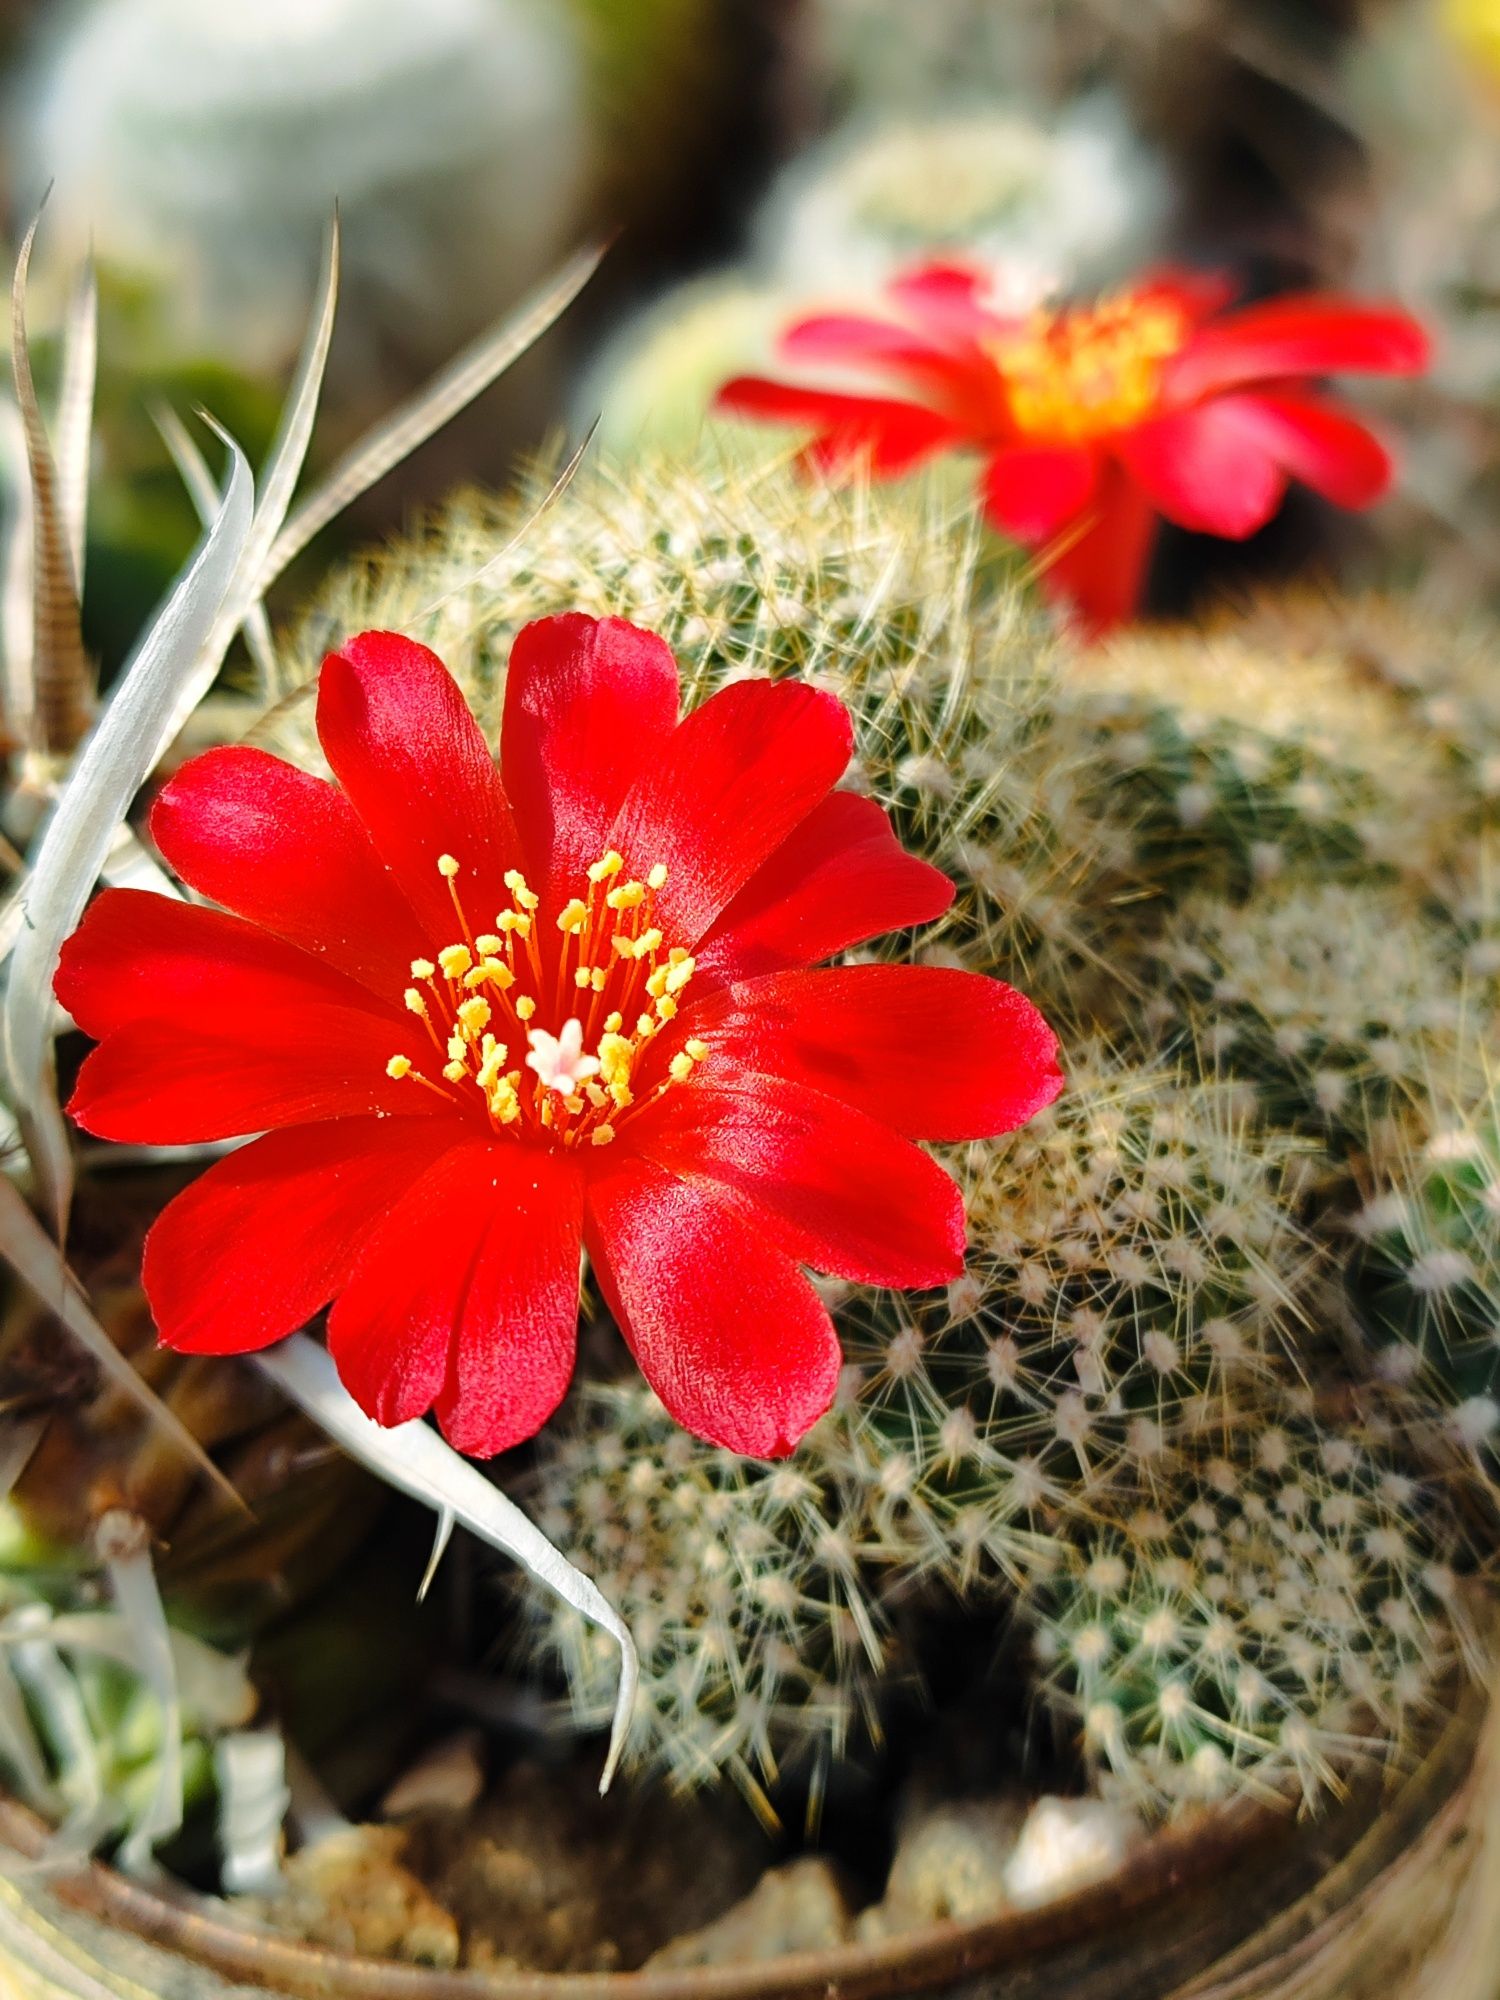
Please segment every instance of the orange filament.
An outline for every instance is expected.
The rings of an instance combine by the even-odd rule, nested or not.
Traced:
[[[402,1052],[386,1065],[390,1078],[415,1081],[462,1106],[479,1102],[493,1132],[547,1137],[566,1146],[610,1144],[637,1103],[632,1080],[642,1047],[678,1013],[678,997],[691,981],[696,964],[689,952],[668,944],[652,917],[655,898],[668,876],[659,862],[642,881],[623,879],[623,858],[612,849],[587,869],[586,893],[569,901],[554,920],[560,937],[555,963],[549,969],[538,932],[539,899],[515,869],[504,876],[512,902],[496,916],[494,932],[474,932],[456,886],[462,865],[450,854],[439,857],[463,939],[413,963],[403,1002],[426,1028],[439,1081]],[[692,1039],[670,1059],[666,1075],[642,1102],[652,1102],[674,1082],[684,1082],[709,1054],[707,1044]],[[557,1031],[534,1025],[540,1002]]]

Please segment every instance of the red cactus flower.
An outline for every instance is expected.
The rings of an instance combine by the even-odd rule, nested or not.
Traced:
[[[1330,296],[1290,297],[1225,311],[1226,290],[1216,282],[1166,275],[1113,298],[1020,319],[998,315],[985,304],[985,276],[975,268],[931,264],[890,285],[891,318],[821,314],[790,327],[780,345],[788,361],[854,368],[905,391],[891,396],[741,377],[719,391],[719,406],[752,417],[815,428],[806,459],[826,468],[861,459],[876,476],[895,476],[948,449],[965,448],[984,455],[980,499],[995,527],[1028,547],[1051,546],[1043,583],[1093,631],[1125,620],[1138,605],[1158,517],[1213,535],[1241,540],[1273,517],[1292,478],[1342,507],[1363,508],[1385,494],[1393,473],[1387,451],[1369,429],[1309,384],[1309,378],[1349,372],[1412,374],[1425,367],[1430,349],[1423,330],[1403,311]]]
[[[115,1141],[169,1144],[262,1133],[176,1197],[148,1236],[143,1280],[164,1343],[187,1353],[250,1352],[294,1331],[330,1302],[328,1347],[352,1396],[385,1425],[434,1411],[457,1448],[487,1456],[532,1435],[559,1403],[573,1370],[581,1246],[641,1368],[679,1422],[707,1439],[753,1455],[785,1454],[832,1400],[840,1356],[827,1311],[799,1266],[898,1288],[936,1286],[960,1269],[965,1227],[958,1188],[913,1139],[962,1140],[1022,1124],[1059,1090],[1055,1038],[1030,1002],[999,982],[959,971],[877,964],[810,969],[873,934],[934,919],[952,899],[947,878],[902,850],[877,804],[834,787],[851,753],[850,719],[836,698],[796,682],[734,684],[679,721],[677,667],[664,642],[621,621],[565,615],[528,626],[510,656],[498,768],[459,689],[435,654],[391,633],[356,637],[322,665],[316,723],[335,784],[247,747],[202,754],[166,785],[150,821],[162,854],[216,909],[118,888],[99,895],[63,954],[57,995],[99,1045],[84,1062],[69,1110],[86,1130]]]

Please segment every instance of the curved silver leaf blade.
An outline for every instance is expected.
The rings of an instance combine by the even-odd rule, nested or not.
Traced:
[[[336,1443],[388,1483],[433,1509],[442,1523],[454,1518],[492,1547],[517,1561],[545,1586],[614,1638],[622,1653],[619,1687],[600,1792],[607,1790],[616,1769],[632,1714],[639,1671],[636,1651],[629,1630],[589,1578],[577,1570],[499,1489],[420,1420],[385,1429],[364,1415],[346,1391],[327,1352],[304,1335],[296,1335],[252,1358]]]
[[[52,981],[62,944],[77,925],[126,811],[172,735],[172,718],[183,686],[190,681],[245,551],[253,515],[253,486],[248,466],[238,446],[226,438],[232,455],[231,471],[217,519],[132,658],[111,701],[67,779],[37,851],[26,892],[25,915],[12,956],[3,1021],[4,1052],[21,1129],[60,1243],[65,1236],[73,1180],[68,1136],[56,1096],[52,1038]]]

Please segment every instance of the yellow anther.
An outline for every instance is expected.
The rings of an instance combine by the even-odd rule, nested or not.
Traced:
[[[489,1093],[500,1079],[507,1050],[505,1045],[497,1043],[492,1035],[485,1035],[483,1045],[482,1060],[475,1079],[481,1090]]]
[[[534,912],[539,906],[539,896],[523,883],[513,891],[515,900],[525,912]]]
[[[504,885],[513,892],[526,886],[525,877],[519,870],[511,869],[506,871],[503,877]]]
[[[475,947],[483,958],[504,952],[504,938],[494,934],[482,934],[475,939]]]
[[[645,900],[646,890],[645,885],[635,880],[630,880],[614,888],[607,893],[605,900],[608,908],[617,911],[638,907]]]
[[[668,994],[677,994],[689,983],[696,969],[696,962],[691,956],[685,956],[674,964],[669,964],[666,975],[665,990]]]
[[[675,967],[688,959],[689,954],[681,947],[671,947],[668,953],[668,962],[669,966]]]
[[[601,1109],[609,1100],[607,1093],[595,1082],[591,1080],[585,1085],[585,1093],[591,1105],[596,1109]]]
[[[470,969],[473,963],[472,955],[467,946],[460,944],[453,944],[439,952],[439,965],[446,978],[459,979]]]
[[[669,996],[663,996],[655,1001],[655,1011],[658,1018],[663,1021],[670,1021],[676,1017],[678,1010],[678,1005],[675,999]]]
[[[589,866],[587,872],[589,881],[596,884],[619,873],[623,866],[623,857],[618,851],[610,850],[599,860]]]
[[[618,1011],[612,1011],[606,1018],[604,1024],[604,1031],[608,1034],[617,1034],[623,1025],[623,1015]]]
[[[524,940],[530,937],[532,925],[531,917],[512,911],[506,911],[497,916],[497,923],[500,930],[508,934],[512,933]]]
[[[489,1002],[479,996],[462,1002],[457,1010],[457,1017],[465,1030],[471,1037],[480,1033],[489,1023],[492,1011]]]
[[[633,1093],[626,1081],[618,1080],[610,1086],[609,1095],[617,1108],[623,1110],[629,1106],[634,1100]]]
[[[643,1013],[637,1017],[636,1032],[637,1038],[646,1038],[655,1033],[657,1024],[651,1014]]]
[[[386,1072],[389,1077],[395,1080],[402,1080],[411,1073],[413,1065],[408,1057],[401,1055],[396,1055],[389,1060],[386,1066]]]
[[[428,980],[434,976],[436,968],[432,961],[424,958],[417,958],[412,961],[410,967],[412,978],[420,980]]]
[[[465,1062],[455,1060],[448,1063],[444,1066],[442,1074],[449,1080],[453,1082],[462,1082],[469,1073]]]
[[[605,1030],[598,1047],[598,1057],[606,1084],[613,1082],[617,1077],[628,1076],[634,1052],[633,1043],[614,1030]],[[612,1019],[618,1021],[620,1016],[614,1015]]]
[[[654,954],[660,947],[663,941],[663,934],[659,929],[651,928],[644,932],[637,941],[636,952],[637,958]]]
[[[603,992],[607,983],[607,974],[605,968],[594,968],[590,976],[590,988],[596,995]]]
[[[558,915],[556,921],[558,929],[568,934],[577,934],[584,929],[588,915],[587,905],[583,900],[575,897],[569,901]]]
[[[668,878],[668,869],[666,863],[658,862],[649,871],[647,881],[649,888],[654,891],[660,890],[665,884]]]
[[[709,1054],[709,1045],[701,1039],[691,1038],[685,1044],[685,1052],[696,1062],[702,1062]]]
[[[581,1113],[585,1108],[585,1102],[582,1096],[576,1094],[566,1097],[563,1101],[566,1109],[573,1114]]]
[[[495,984],[502,991],[508,990],[514,983],[515,976],[500,960],[486,957],[480,964],[465,975],[463,982],[466,989],[473,990],[487,984]]]
[[[404,993],[404,1002],[408,1010],[422,1018],[426,1018],[427,1010],[427,1004],[424,997],[416,987],[408,987]]]
[[[612,937],[612,948],[622,959],[633,960],[637,954],[636,940],[628,936],[617,933]]]
[[[684,1051],[673,1056],[669,1064],[669,1074],[675,1082],[685,1082],[692,1074],[694,1067],[693,1059]]]
[[[597,1126],[591,1134],[591,1143],[597,1147],[605,1146],[612,1142],[615,1136],[613,1127],[606,1122]]]
[[[450,1059],[456,1061],[467,1061],[468,1045],[461,1035],[455,1034],[449,1037],[446,1047],[446,1051]]]
[[[666,991],[670,968],[666,966],[658,966],[650,975],[646,982],[646,991],[653,999],[661,997]]]
[[[515,1013],[522,1022],[529,1021],[535,1013],[536,1003],[532,997],[523,994],[515,1003]]]
[[[460,873],[460,864],[454,856],[444,853],[438,858],[437,865],[439,872],[450,881]]]
[[[581,967],[576,969],[573,976],[575,988],[585,990],[589,988],[591,979],[591,968]]]

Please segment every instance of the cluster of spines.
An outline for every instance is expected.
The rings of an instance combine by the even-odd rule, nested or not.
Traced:
[[[1073,1526],[1051,1574],[1035,1578],[1024,1595],[1039,1663],[1056,1707],[1074,1717],[1089,1758],[1115,1786],[1158,1802],[1294,1789],[1310,1804],[1336,1785],[1352,1763],[1396,1757],[1438,1698],[1457,1649],[1458,1584],[1449,1560],[1457,1534],[1440,1495],[1412,1476],[1374,1422],[1319,1420],[1310,1394],[1278,1399],[1264,1393],[1196,1432],[1184,1429],[1154,1484],[1125,1488]]]
[[[1027,602],[935,491],[799,488],[779,462],[685,466],[647,459],[583,476],[533,517],[545,480],[513,510],[467,502],[334,598],[307,628],[306,657],[357,624],[418,630],[465,673],[480,716],[495,723],[509,639],[526,619],[566,606],[638,619],[673,645],[692,702],[734,677],[797,674],[835,690],[853,711],[857,753],[848,780],[887,805],[902,839],[956,878],[953,912],[921,937],[874,947],[996,971],[1033,992],[1064,1032],[1071,1089],[1048,1119],[955,1159],[974,1219],[970,1269],[947,1295],[841,1294],[836,1311],[850,1364],[841,1401],[786,1468],[747,1467],[681,1438],[642,1392],[588,1385],[542,1455],[542,1515],[635,1623],[647,1663],[636,1751],[691,1782],[727,1772],[753,1792],[792,1750],[835,1749],[878,1716],[883,1684],[920,1661],[921,1627],[888,1617],[933,1586],[1047,1622],[1063,1617],[1060,1581],[1126,1549],[1142,1524],[1185,1517],[1220,1434],[1224,1464],[1281,1428],[1288,1383],[1318,1375],[1347,1327],[1350,1190],[1423,1128],[1437,1078],[1462,1073],[1493,995],[1482,960],[1495,921],[1466,840],[1497,745],[1458,741],[1484,704],[1466,700],[1449,743],[1413,731],[1413,689],[1332,645],[1295,660],[1254,632],[1140,636],[1082,656],[1060,655]],[[1443,1594],[1436,1592],[1401,1643],[1363,1646],[1365,1686],[1315,1704],[1304,1757],[1288,1681],[1264,1709],[1218,1715],[1222,1785],[1241,1790],[1343,1766],[1365,1741],[1379,1755],[1448,1655]],[[1120,1768],[1157,1795],[1208,1781],[1164,1778],[1149,1698],[1178,1683],[1134,1647],[1144,1721],[1121,1724]],[[581,1717],[603,1719],[607,1661],[583,1629],[538,1608],[541,1647],[563,1657]],[[1305,1411],[1289,1427],[1300,1463],[1367,1447],[1325,1414],[1315,1444]],[[1075,1721],[1089,1705],[1074,1655],[1056,1650],[1045,1691]],[[1247,1558],[1224,1612],[1247,1649],[1262,1618]],[[1439,1508],[1430,1515],[1431,1575],[1458,1561],[1459,1544]],[[1359,1589],[1378,1638],[1406,1595]],[[1291,1618],[1277,1643],[1311,1660],[1321,1642]],[[1127,1573],[1133,1591],[1153,1561],[1142,1542]],[[1241,1466],[1247,1493],[1269,1473],[1257,1459]],[[1396,1479],[1403,1440],[1379,1445]]]

